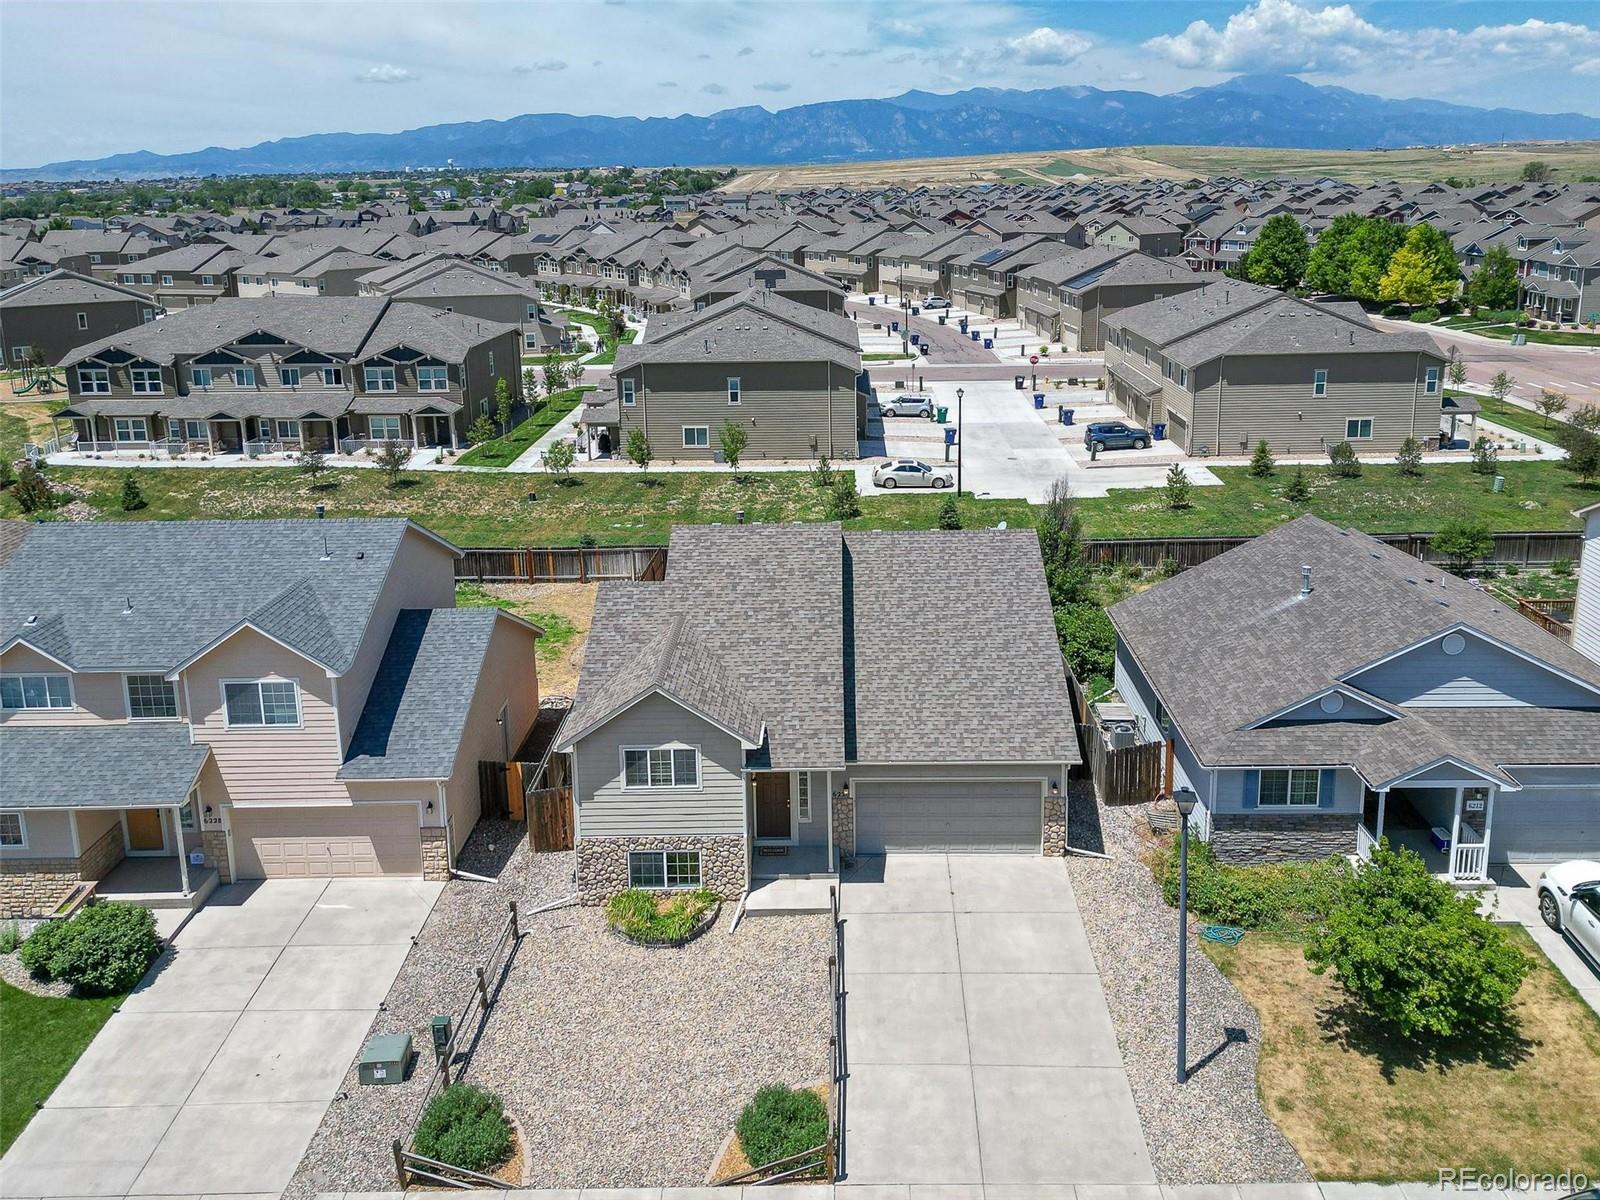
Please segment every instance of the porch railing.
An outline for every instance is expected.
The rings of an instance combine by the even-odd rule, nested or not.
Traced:
[[[1452,846],[1450,854],[1450,877],[1455,880],[1483,880],[1487,878],[1487,844],[1482,842],[1472,843],[1465,843],[1458,841]]]
[[[273,439],[257,439],[245,442],[244,447],[245,458],[255,458],[273,454],[282,453],[285,447],[283,442]]]
[[[355,454],[367,449],[379,448],[387,442],[393,441],[411,449],[416,449],[417,444],[414,439],[406,438],[384,438],[356,437],[342,437],[339,441],[340,452],[348,455]]]
[[[1377,842],[1375,836],[1362,824],[1358,824],[1357,831],[1357,855],[1360,860],[1365,861],[1370,859]]]

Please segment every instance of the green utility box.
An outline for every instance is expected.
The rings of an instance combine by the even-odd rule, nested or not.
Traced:
[[[361,1085],[394,1085],[403,1082],[412,1051],[412,1037],[408,1034],[376,1035],[369,1039],[364,1047],[358,1067],[358,1078]]]

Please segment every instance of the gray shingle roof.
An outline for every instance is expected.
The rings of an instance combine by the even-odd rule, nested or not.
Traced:
[[[833,361],[859,373],[861,364],[857,329],[851,318],[803,304],[764,289],[749,289],[694,313],[653,317],[646,342],[619,347],[613,374],[639,362],[758,362]]]
[[[149,308],[157,307],[151,297],[126,287],[58,268],[46,275],[27,280],[0,293],[0,308],[18,308],[40,306],[116,302],[120,303],[137,302]]]
[[[191,743],[187,723],[166,724],[122,724],[33,727],[6,726],[0,741],[0,776],[5,782],[5,807],[25,809],[156,806],[181,804],[188,797],[211,751],[206,743]]]

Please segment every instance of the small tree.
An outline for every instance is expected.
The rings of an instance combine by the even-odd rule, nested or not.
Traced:
[[[1341,441],[1328,450],[1332,474],[1339,478],[1359,478],[1362,472],[1361,464],[1352,445],[1347,441]]]
[[[1490,393],[1497,401],[1504,403],[1516,383],[1516,379],[1502,369],[1491,380],[1489,385]]]
[[[812,481],[815,487],[825,490],[833,486],[836,474],[827,455],[823,455],[818,460],[812,472]]]
[[[320,448],[308,446],[302,449],[297,456],[298,469],[313,485],[317,484],[327,465],[325,455]]]
[[[1303,466],[1296,465],[1289,479],[1284,491],[1284,497],[1292,503],[1301,504],[1308,502],[1311,498],[1312,492]]]
[[[1544,160],[1531,160],[1524,163],[1520,173],[1521,180],[1528,182],[1547,182],[1554,178],[1554,169]]]
[[[512,410],[512,400],[508,381],[503,377],[497,380],[495,387],[495,419],[502,434],[509,432]]]
[[[738,471],[741,456],[748,445],[749,436],[745,426],[734,421],[726,421],[718,432],[720,449],[726,462],[734,472]]]
[[[563,439],[555,441],[541,453],[541,462],[547,472],[554,476],[557,482],[564,485],[567,473],[571,470],[576,458],[575,445],[571,442]]]
[[[1544,427],[1548,429],[1552,417],[1557,416],[1567,410],[1569,403],[1569,398],[1563,393],[1546,388],[1542,390],[1540,398],[1535,402],[1544,419]]]
[[[1373,849],[1370,861],[1351,879],[1326,919],[1315,928],[1306,946],[1306,957],[1318,975],[1332,969],[1340,984],[1374,1017],[1404,1038],[1439,1039],[1502,1031],[1510,1020],[1510,1007],[1530,966],[1528,958],[1501,929],[1476,913],[1477,898],[1432,877],[1422,859],[1407,849],[1391,849],[1386,840]]]
[[[636,426],[630,430],[626,444],[626,457],[646,474],[655,455],[643,428]]]
[[[552,350],[545,355],[541,368],[546,396],[551,396],[567,387],[568,381],[567,364],[563,362],[557,353]]]
[[[386,474],[388,487],[393,488],[398,486],[401,480],[401,474],[409,462],[412,450],[402,442],[395,439],[387,439],[381,445],[376,456],[377,466]]]
[[[10,457],[0,452],[0,490],[10,489],[16,482],[16,472]]]
[[[522,376],[524,393],[531,405],[537,401],[539,389],[539,373],[533,366],[523,367]]]
[[[12,489],[12,494],[24,514],[29,514],[49,510],[55,507],[56,495],[37,467],[31,463],[26,463],[18,473],[18,478]]]
[[[1600,475],[1600,436],[1588,430],[1580,428],[1571,428],[1563,431],[1562,443],[1567,455],[1562,464],[1578,474],[1581,481],[1586,485],[1592,484]]]
[[[1177,511],[1188,509],[1192,506],[1193,485],[1181,464],[1173,463],[1166,475],[1164,486],[1164,494],[1166,505],[1170,510]]]
[[[1416,437],[1408,436],[1402,443],[1396,455],[1396,465],[1400,475],[1408,477],[1419,477],[1422,473],[1422,446]]]
[[[1437,553],[1448,558],[1452,572],[1464,575],[1473,563],[1492,554],[1494,549],[1494,540],[1489,528],[1480,520],[1464,518],[1455,518],[1445,522],[1430,541],[1430,547]]]
[[[124,473],[120,498],[120,507],[123,512],[133,512],[143,509],[147,504],[134,470],[130,469]]]
[[[849,472],[837,472],[833,483],[828,491],[824,507],[825,517],[831,521],[841,521],[861,516],[862,512],[854,475]]]
[[[1449,359],[1447,367],[1447,377],[1451,385],[1459,389],[1465,385],[1467,378],[1467,368],[1456,347],[1452,346],[1449,352]]]
[[[1266,440],[1262,439],[1256,444],[1249,467],[1249,473],[1255,478],[1269,478],[1275,473],[1275,459]]]
[[[1485,475],[1494,475],[1498,468],[1498,452],[1486,437],[1479,436],[1475,442],[1472,452],[1471,470],[1475,473]]]
[[[466,435],[469,444],[476,446],[486,443],[495,439],[497,435],[497,430],[493,421],[486,415],[480,415],[469,425]]]
[[[947,496],[941,504],[938,514],[938,528],[942,530],[959,530],[963,528],[961,515],[955,497]]]

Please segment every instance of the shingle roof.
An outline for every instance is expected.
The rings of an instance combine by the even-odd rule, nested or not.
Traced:
[[[25,809],[161,806],[181,804],[189,796],[210,753],[209,744],[191,742],[188,725],[180,724],[118,724],[35,727],[8,725],[0,739],[0,776],[5,782],[5,807]]]
[[[38,306],[116,302],[121,303],[139,303],[148,308],[156,307],[151,297],[126,287],[58,268],[45,275],[26,280],[0,293],[0,308],[16,308]]]
[[[794,301],[765,289],[748,289],[697,312],[653,317],[646,342],[619,347],[613,375],[639,362],[758,362],[833,361],[859,373],[861,363],[857,330],[851,318]]]

